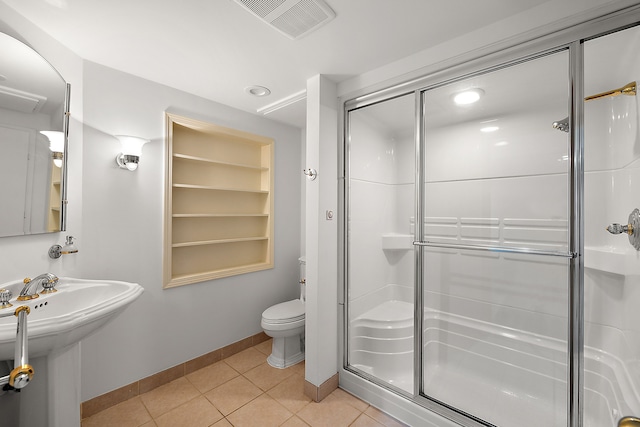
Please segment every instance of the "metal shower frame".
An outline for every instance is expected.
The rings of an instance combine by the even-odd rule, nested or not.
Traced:
[[[415,285],[415,303],[414,358],[414,393],[410,394],[348,365],[348,282],[349,260],[348,256],[349,184],[349,112],[365,107],[413,93],[415,98],[416,178],[416,218],[423,218],[421,199],[424,171],[421,149],[424,138],[423,108],[425,91],[473,75],[494,71],[556,52],[569,51],[569,138],[570,142],[569,187],[569,221],[570,237],[568,254],[543,254],[566,256],[569,260],[568,330],[567,427],[583,427],[584,306],[584,262],[583,258],[584,240],[584,157],[583,90],[584,74],[583,51],[584,42],[620,30],[640,24],[640,4],[617,11],[471,60],[436,71],[422,77],[345,101],[343,112],[342,156],[339,161],[339,198],[341,215],[338,257],[340,288],[339,303],[342,307],[340,318],[341,381],[365,387],[363,381],[380,386],[384,398],[394,395],[442,416],[463,426],[478,427],[491,425],[480,420],[420,395],[422,360],[422,287]],[[416,227],[415,266],[415,284],[422,283],[423,246],[419,243],[424,240],[422,227]]]

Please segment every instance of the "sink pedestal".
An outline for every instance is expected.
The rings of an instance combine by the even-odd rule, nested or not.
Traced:
[[[75,343],[62,349],[55,350],[46,356],[36,358],[30,361],[35,370],[35,374],[32,381],[19,393],[11,391],[0,395],[0,412],[7,415],[0,421],[0,425],[19,427],[80,427],[81,423],[80,412],[81,397],[80,390],[80,343]]]
[[[71,427],[75,426],[80,427],[80,407],[81,403],[80,384],[80,343],[76,342],[68,347],[52,351],[46,358],[47,362],[47,391],[48,427]]]

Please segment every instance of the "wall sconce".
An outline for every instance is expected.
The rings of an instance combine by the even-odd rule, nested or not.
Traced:
[[[73,254],[79,252],[73,240],[75,238],[72,236],[66,236],[65,246],[55,245],[51,246],[48,252],[50,258],[55,259],[59,258],[63,255],[69,254]]]
[[[146,139],[133,136],[121,135],[115,135],[120,141],[123,151],[116,156],[116,161],[119,167],[131,171],[133,171],[137,169],[143,145],[150,141]]]
[[[57,131],[41,131],[39,132],[48,138],[50,144],[49,148],[52,153],[53,162],[56,167],[61,167],[64,155],[64,136],[63,132]]]

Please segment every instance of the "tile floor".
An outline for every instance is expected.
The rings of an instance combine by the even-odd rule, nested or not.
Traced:
[[[304,383],[304,362],[283,370],[270,367],[265,360],[271,349],[271,339],[241,352],[237,354],[82,420],[82,427],[204,427],[255,426],[264,427],[273,426],[296,427],[300,426],[323,427],[351,426],[356,427],[397,427],[405,425],[339,388],[320,403],[313,402],[303,393]]]

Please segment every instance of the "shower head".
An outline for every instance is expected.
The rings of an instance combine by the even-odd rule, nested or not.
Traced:
[[[569,117],[565,117],[567,118],[557,121],[552,124],[553,128],[564,132],[569,132]]]

